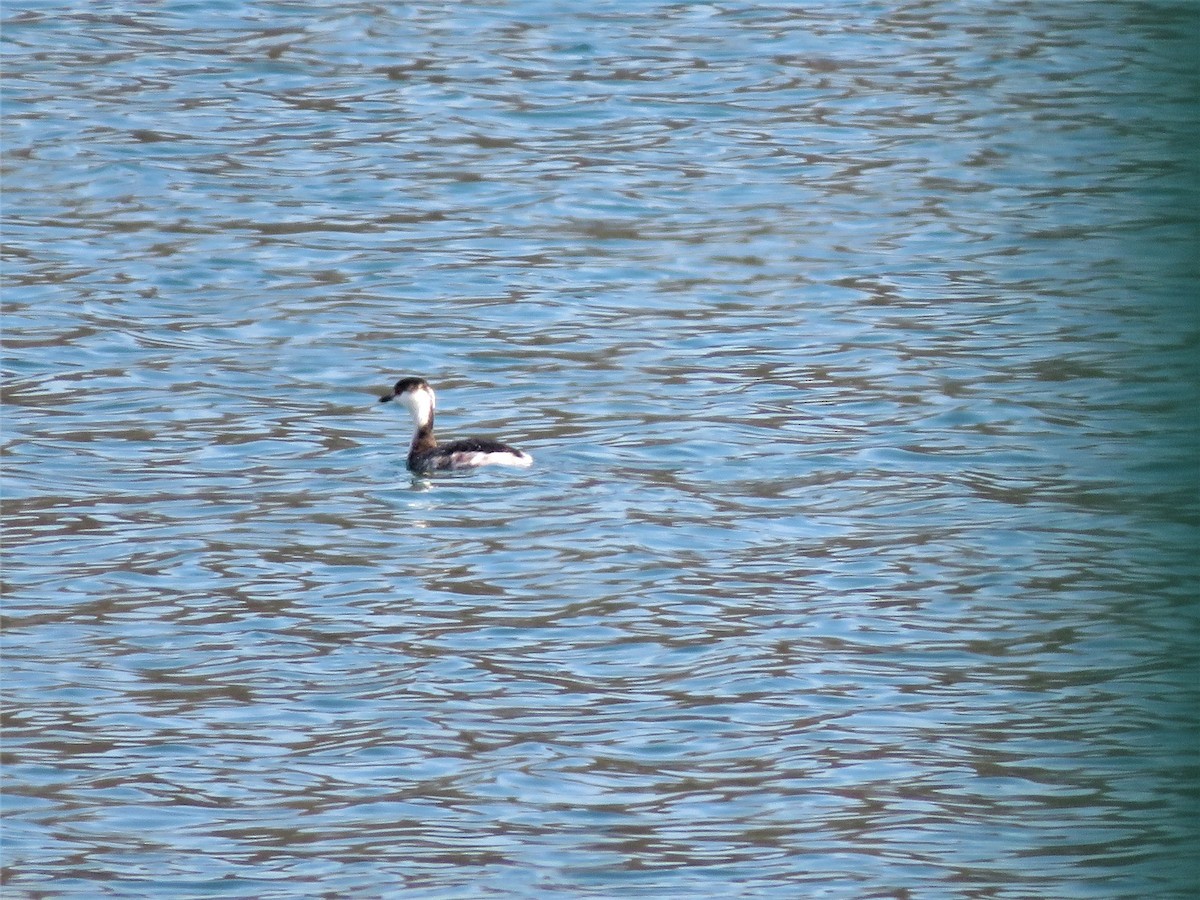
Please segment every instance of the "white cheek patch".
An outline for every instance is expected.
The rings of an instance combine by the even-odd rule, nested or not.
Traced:
[[[450,468],[471,468],[489,465],[499,465],[524,468],[528,468],[532,463],[532,456],[519,452],[506,452],[463,451],[450,454]]]
[[[428,423],[434,410],[434,400],[431,391],[418,390],[404,396],[404,402],[412,415],[417,427],[422,427]]]

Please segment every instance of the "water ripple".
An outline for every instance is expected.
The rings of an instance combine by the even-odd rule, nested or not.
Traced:
[[[1196,538],[1196,219],[1194,11],[1162,5],[1044,6],[598,4],[572,12],[525,0],[503,6],[423,7],[165,4],[98,11],[63,3],[6,10],[4,888],[15,895],[359,896],[797,896],[1182,897],[1195,893]],[[391,379],[414,372],[436,383],[444,434],[493,433],[534,453],[535,471],[414,480],[403,468],[409,426],[374,401]]]

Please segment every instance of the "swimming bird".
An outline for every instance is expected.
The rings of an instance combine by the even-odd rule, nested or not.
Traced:
[[[501,465],[524,468],[532,465],[532,457],[508,445],[487,439],[470,438],[438,445],[433,430],[436,401],[434,391],[423,378],[407,377],[397,381],[391,391],[379,398],[379,403],[399,399],[410,412],[416,429],[407,458],[408,468],[416,473],[426,473],[431,471],[470,469],[488,465]]]

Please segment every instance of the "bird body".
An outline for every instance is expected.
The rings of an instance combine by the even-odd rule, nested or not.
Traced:
[[[411,414],[415,428],[407,460],[408,468],[418,474],[442,470],[474,469],[482,466],[493,465],[527,468],[532,464],[532,457],[522,451],[494,440],[470,438],[439,445],[433,431],[436,400],[433,390],[424,379],[413,377],[399,379],[390,392],[380,397],[380,402],[388,402],[394,399],[400,400]]]

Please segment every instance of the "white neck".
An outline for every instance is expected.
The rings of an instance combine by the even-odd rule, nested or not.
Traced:
[[[432,390],[427,388],[419,388],[401,396],[402,400],[412,416],[414,424],[418,430],[430,424],[432,420],[435,407],[435,397]]]

